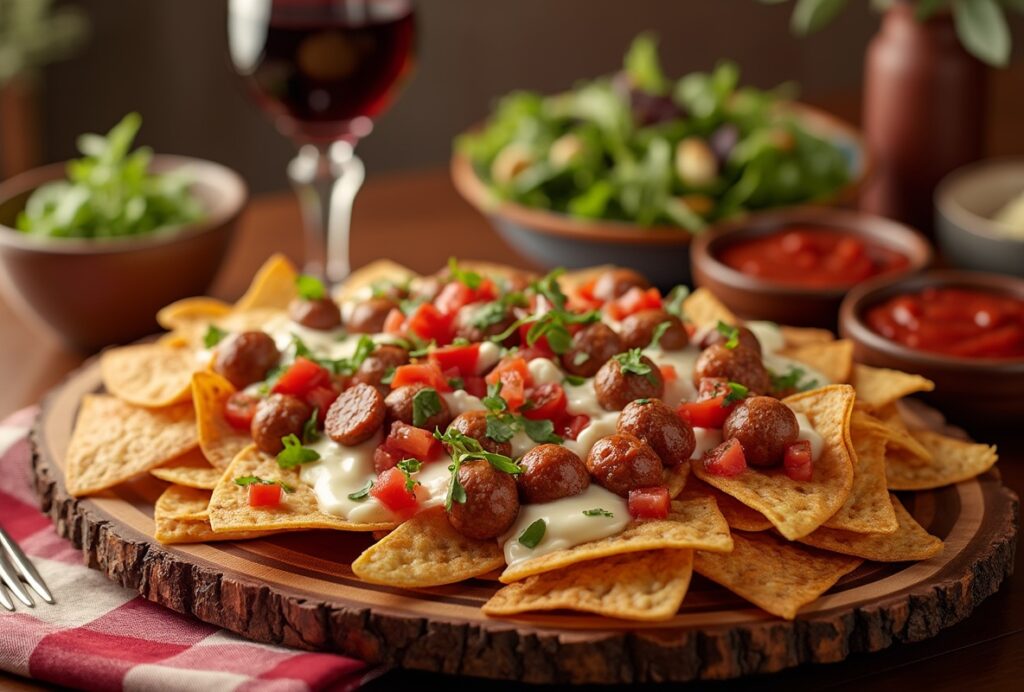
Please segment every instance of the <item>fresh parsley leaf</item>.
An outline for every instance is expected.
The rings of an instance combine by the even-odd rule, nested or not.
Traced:
[[[295,279],[297,293],[301,299],[308,300],[319,300],[325,297],[326,293],[326,287],[318,277],[302,274]]]
[[[208,349],[212,348],[221,342],[229,333],[215,325],[211,324],[208,327],[203,339],[204,346]]]
[[[661,339],[667,331],[672,326],[672,322],[666,320],[658,324],[655,328],[650,342],[647,348],[659,348]]]
[[[508,307],[503,299],[499,299],[485,304],[474,310],[469,323],[474,327],[483,330],[502,323],[508,316]]]
[[[652,401],[648,398],[640,398],[642,399],[638,399],[633,402],[639,405],[647,405]]]
[[[567,299],[557,280],[566,271],[562,268],[556,268],[540,279],[535,281],[531,284],[531,288],[537,293],[545,298],[552,306],[556,310],[562,311],[565,310]]]
[[[429,387],[424,387],[415,393],[412,400],[413,408],[413,426],[422,427],[428,419],[438,414],[442,411],[442,405],[440,397],[436,389]]]
[[[488,413],[486,417],[486,436],[495,441],[501,443],[510,441],[515,434],[517,430],[516,422],[513,416]]]
[[[449,468],[451,475],[445,501],[445,509],[450,509],[453,502],[465,503],[465,491],[458,479],[458,473],[462,463],[472,460],[485,460],[498,470],[515,475],[521,473],[520,467],[509,457],[499,454],[485,451],[478,440],[467,436],[456,430],[450,429],[442,434],[439,430],[435,430],[434,437],[446,446],[453,461]]]
[[[667,295],[664,302],[664,309],[671,314],[673,314],[681,319],[685,319],[683,308],[683,303],[689,295],[690,291],[688,287],[681,285],[677,285]]]
[[[413,358],[421,358],[427,356],[432,349],[436,348],[436,341],[432,339],[430,342],[415,349],[409,352],[409,356]]]
[[[370,491],[373,485],[373,481],[368,480],[363,488],[347,495],[348,499],[355,501],[364,501],[369,497]]]
[[[793,390],[804,391],[815,388],[818,384],[817,379],[804,380],[807,373],[804,369],[797,366],[791,366],[786,374],[780,376],[770,371],[772,383],[772,390],[777,393],[786,392]]]
[[[297,435],[291,434],[282,438],[284,448],[277,456],[277,463],[280,468],[293,468],[297,466],[319,460],[320,456],[317,451],[303,446]]]
[[[522,425],[525,432],[534,442],[541,443],[561,444],[564,439],[554,433],[554,425],[552,421],[544,419],[538,420],[533,420],[525,418],[521,418]]]
[[[726,340],[724,343],[725,348],[732,350],[739,346],[739,331],[737,327],[727,324],[719,319],[716,325],[716,329]]]
[[[518,542],[525,547],[532,549],[536,547],[542,540],[546,532],[546,521],[542,518],[532,523],[522,532],[518,538]]]
[[[403,475],[405,479],[405,487],[408,492],[412,493],[415,487],[419,482],[412,478],[412,474],[418,472],[422,466],[422,462],[414,458],[406,458],[398,462],[396,466]]]
[[[724,399],[721,406],[726,407],[739,402],[746,398],[749,393],[749,389],[744,385],[731,381],[727,383],[728,393]]]
[[[448,267],[452,279],[458,281],[471,289],[478,289],[482,282],[482,277],[476,272],[460,268],[455,257],[448,258]]]
[[[287,368],[284,366],[279,365],[272,368],[268,373],[266,378],[258,387],[258,392],[262,395],[268,395],[272,389]]]
[[[635,348],[623,353],[618,354],[613,357],[620,365],[623,374],[633,374],[643,376],[653,383],[658,382],[650,366],[642,360],[643,356],[641,349]]]
[[[293,333],[292,336],[292,343],[295,353],[295,358],[304,357],[310,360],[317,361],[312,351],[298,335]]]
[[[566,374],[564,378],[564,382],[574,386],[579,386],[583,385],[586,381],[585,377],[576,375]]]
[[[392,382],[395,375],[396,370],[396,366],[388,366],[384,374],[381,379],[382,384],[390,385]]]
[[[455,459],[452,464],[447,467],[450,472],[450,480],[446,492],[444,505],[447,511],[451,509],[453,502],[464,504],[467,499],[466,492],[458,477],[461,464],[461,460]]]
[[[447,381],[450,387],[454,390],[461,390],[465,388],[464,378],[460,377],[451,377]]]
[[[304,444],[312,443],[318,440],[320,436],[318,429],[319,408],[314,408],[309,419],[304,423],[302,431],[302,440]]]
[[[245,487],[252,485],[278,485],[286,493],[293,493],[296,488],[280,480],[266,480],[254,475],[249,475],[240,477],[234,479],[234,483],[240,486]]]
[[[399,301],[399,308],[404,315],[408,316],[415,312],[422,304],[428,302],[426,296],[418,296],[411,298]]]
[[[482,400],[483,405],[491,412],[501,412],[507,410],[507,402],[500,396],[500,392],[502,385],[499,383],[488,384],[487,394]]]
[[[594,509],[583,510],[582,514],[586,516],[591,516],[612,517],[615,515],[613,513],[602,508],[592,508]]]

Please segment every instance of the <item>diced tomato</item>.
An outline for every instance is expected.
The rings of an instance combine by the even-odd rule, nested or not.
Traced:
[[[604,302],[594,297],[593,290],[596,283],[596,278],[583,283],[570,298],[567,306],[570,310],[582,312],[600,308]]]
[[[472,289],[459,281],[453,281],[445,285],[432,303],[444,314],[453,314],[466,305],[477,302],[490,301],[497,297],[497,291],[493,282],[485,278],[476,289]]]
[[[328,410],[340,394],[339,389],[335,386],[318,386],[306,393],[304,400],[312,407],[317,410],[319,423],[323,424]]]
[[[636,519],[662,519],[668,516],[670,507],[670,499],[668,488],[664,486],[654,486],[629,490],[628,507],[630,515]]]
[[[450,343],[453,337],[452,322],[453,324],[454,313],[444,314],[431,303],[422,303],[409,317],[406,325],[409,330],[424,340],[434,340],[437,344],[442,345]]]
[[[440,443],[433,437],[432,432],[397,421],[392,424],[391,431],[384,444],[391,451],[396,451],[407,456],[411,456],[423,461],[427,461],[433,458],[440,449]]]
[[[396,465],[404,456],[396,450],[392,450],[385,444],[381,444],[374,450],[373,459],[375,473],[379,476],[385,471],[396,466]]]
[[[435,349],[429,353],[429,361],[435,364],[444,372],[454,367],[458,372],[458,376],[465,377],[475,375],[479,357],[480,343],[474,343],[469,345],[459,346],[452,345]]]
[[[567,399],[564,389],[558,383],[547,383],[528,391],[528,401],[533,405],[522,412],[525,417],[534,420],[558,420],[564,417],[566,413]]]
[[[231,427],[240,430],[249,431],[260,398],[241,392],[236,392],[227,399],[224,406],[224,417]]]
[[[810,481],[813,476],[813,465],[811,444],[809,440],[799,440],[786,448],[784,456],[784,470],[788,477],[795,481]]]
[[[528,345],[528,333],[534,322],[527,322],[519,326],[519,338],[521,346],[518,355],[528,362],[536,358],[552,358],[554,353],[549,344],[547,337],[543,335],[536,340],[533,345]]]
[[[695,427],[720,429],[736,404],[725,405],[725,400],[728,394],[727,381],[723,378],[702,378],[699,387],[698,400],[694,402],[685,402],[679,405],[677,412],[685,420]]]
[[[738,440],[731,438],[705,453],[702,462],[706,470],[711,474],[728,477],[734,476],[746,470],[747,466],[743,449]]]
[[[495,384],[502,380],[503,374],[510,372],[518,373],[524,383],[530,383],[530,375],[526,360],[520,356],[503,358],[486,376],[485,381],[489,384]]]
[[[634,286],[621,296],[613,301],[605,304],[604,309],[613,319],[620,320],[642,310],[662,307],[662,298],[657,288],[644,289]]]
[[[659,369],[662,375],[663,380],[667,383],[676,380],[678,376],[675,367],[672,365],[660,365]]]
[[[485,397],[487,392],[487,386],[483,377],[474,375],[472,376],[467,376],[463,378],[464,389],[469,394],[476,397],[481,398]]]
[[[559,434],[566,439],[577,440],[579,435],[590,423],[590,418],[585,415],[578,415],[567,419],[559,430]]]
[[[282,489],[278,484],[254,483],[248,486],[248,502],[251,507],[276,507],[281,503]]]
[[[520,356],[504,359],[486,376],[485,380],[489,384],[501,383],[500,395],[506,402],[511,411],[517,411],[522,406],[526,399],[525,394],[527,387],[532,383],[526,360]]]
[[[322,386],[330,386],[331,379],[329,371],[313,361],[301,356],[296,358],[294,362],[281,376],[272,388],[273,393],[286,394],[302,398],[313,389]]]
[[[406,489],[404,476],[398,468],[390,468],[380,474],[370,490],[370,494],[391,510],[397,512],[405,512],[416,507],[418,501],[414,493]]]
[[[423,384],[440,392],[452,391],[446,378],[436,364],[432,363],[405,364],[396,368],[391,384],[391,389],[396,389],[402,386],[413,384]]]
[[[404,313],[399,308],[393,308],[386,316],[383,326],[383,331],[388,334],[399,335],[403,333],[404,327],[406,321]]]

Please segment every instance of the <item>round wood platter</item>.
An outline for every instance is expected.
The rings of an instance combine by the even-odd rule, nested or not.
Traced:
[[[77,501],[65,492],[63,461],[81,396],[102,389],[96,362],[82,367],[47,398],[33,432],[35,476],[42,509],[51,516],[59,533],[81,548],[87,564],[150,600],[259,641],[347,654],[364,660],[438,672],[545,683],[570,682],[620,683],[716,679],[771,672],[804,663],[838,662],[854,652],[875,651],[896,643],[922,640],[967,617],[980,601],[995,592],[1012,569],[1017,530],[1018,498],[993,474],[936,491],[901,495],[908,509],[925,528],[945,541],[944,553],[926,562],[897,564],[866,563],[789,622],[771,616],[696,574],[681,610],[672,620],[656,623],[628,623],[588,615],[555,613],[504,620],[489,619],[478,610],[500,584],[482,579],[442,588],[408,591],[362,583],[349,566],[371,539],[366,535],[321,531],[287,534],[259,540],[164,547],[153,539],[152,507],[165,484],[147,477],[97,497]]]

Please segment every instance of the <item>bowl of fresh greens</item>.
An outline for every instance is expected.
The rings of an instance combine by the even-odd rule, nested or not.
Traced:
[[[723,61],[711,73],[692,73],[671,81],[661,69],[655,40],[649,34],[636,37],[618,73],[577,84],[569,91],[547,96],[520,90],[502,98],[486,122],[456,138],[451,166],[453,182],[463,197],[489,217],[501,235],[527,257],[544,266],[589,266],[605,262],[633,266],[659,284],[671,285],[688,278],[690,239],[719,222],[764,209],[811,204],[831,204],[852,200],[869,167],[862,138],[856,129],[829,114],[792,100],[792,88],[786,85],[768,91],[740,85],[737,66]]]
[[[186,157],[153,154],[148,148],[131,149],[142,119],[130,113],[105,136],[86,134],[77,141],[82,158],[34,169],[0,183],[0,283],[7,301],[26,319],[42,324],[79,350],[91,351],[113,343],[121,343],[152,332],[156,327],[153,316],[158,308],[183,297],[204,294],[217,273],[249,193],[240,175],[217,163]]]

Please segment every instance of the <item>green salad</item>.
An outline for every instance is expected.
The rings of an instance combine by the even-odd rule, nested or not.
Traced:
[[[580,218],[619,220],[644,226],[670,225],[697,232],[711,222],[745,211],[827,198],[849,181],[849,151],[810,132],[784,105],[791,95],[784,86],[771,91],[739,86],[739,71],[733,63],[722,62],[710,73],[693,73],[672,81],[661,71],[655,38],[643,34],[633,41],[619,73],[579,84],[569,92],[548,96],[523,91],[504,96],[483,129],[457,138],[456,149],[468,157],[478,174],[499,198]]]
[[[67,238],[109,238],[143,234],[196,221],[203,217],[203,204],[189,191],[192,180],[185,170],[162,174],[148,172],[153,153],[146,146],[129,151],[142,122],[138,113],[129,113],[105,135],[86,134],[79,137],[77,145],[83,157],[68,162],[67,179],[43,184],[31,194],[17,220],[18,230],[32,235]]]

